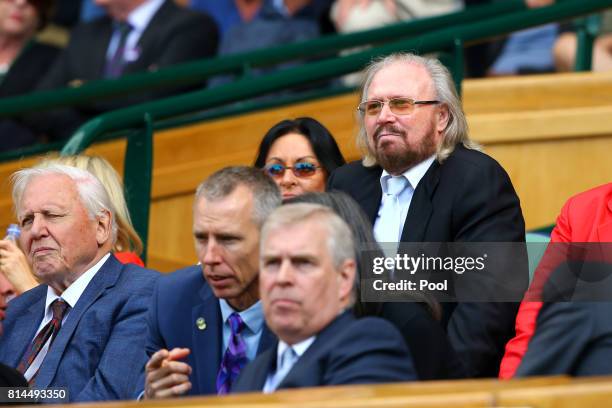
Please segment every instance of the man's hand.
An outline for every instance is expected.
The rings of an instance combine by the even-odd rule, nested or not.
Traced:
[[[162,349],[153,354],[147,363],[145,369],[146,376],[144,397],[145,399],[162,398],[168,398],[183,395],[191,389],[192,385],[189,379],[192,369],[188,364],[177,360],[184,359],[191,351],[187,348],[175,348],[171,350]]]

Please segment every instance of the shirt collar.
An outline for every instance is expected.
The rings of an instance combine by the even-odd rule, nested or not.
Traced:
[[[277,351],[277,363],[287,348],[291,347],[293,349],[298,357],[299,358],[302,356],[315,340],[317,336],[312,336],[308,338],[291,346],[284,342],[285,341],[279,340]]]
[[[418,184],[425,174],[435,159],[435,154],[426,159],[404,172],[401,176],[406,178],[410,184],[410,185],[414,191]],[[387,184],[386,180],[392,177],[394,177],[384,169],[380,177],[380,182],[383,194],[386,194],[387,188]]]
[[[149,0],[146,1],[135,9],[128,15],[127,22],[131,25],[133,29],[140,32],[144,31],[155,14],[162,5],[165,0]]]
[[[74,308],[80,297],[92,279],[109,257],[111,253],[109,253],[104,256],[93,266],[78,278],[59,296],[54,289],[49,286],[47,288],[46,305],[44,310],[49,310],[51,304],[57,299],[61,297],[71,308]]]
[[[233,309],[227,302],[225,299],[219,299],[220,306],[223,323],[226,324],[229,317],[232,313],[236,312],[238,313],[248,329],[253,333],[258,333],[262,328],[264,319],[263,314],[263,309],[260,300],[245,310],[238,312]]]

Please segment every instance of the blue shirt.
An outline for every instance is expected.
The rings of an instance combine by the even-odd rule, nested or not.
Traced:
[[[223,336],[223,343],[222,354],[227,348],[231,332],[230,326],[228,322],[229,316],[235,312],[239,314],[246,326],[242,332],[242,336],[247,348],[246,352],[247,358],[251,361],[255,358],[263,329],[264,319],[262,306],[260,301],[258,301],[246,310],[238,312],[230,306],[225,299],[219,299],[220,306],[223,324],[222,326]]]

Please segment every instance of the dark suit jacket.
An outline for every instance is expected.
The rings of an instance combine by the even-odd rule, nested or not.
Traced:
[[[65,320],[37,375],[35,383],[36,388],[67,387],[70,401],[97,401],[129,398],[147,360],[144,350],[146,327],[146,312],[158,273],[132,265],[119,263],[112,254],[87,286],[78,301]],[[34,337],[44,314],[47,285],[41,285],[24,293],[10,302],[4,324],[4,334],[0,339],[0,361],[13,367],[17,367],[28,346]]]
[[[48,70],[53,63],[60,52],[59,48],[53,46],[32,41],[24,49],[13,63],[0,84],[0,98],[4,98],[27,93],[33,91],[40,80]],[[2,119],[0,123],[0,145],[0,151],[6,151],[34,144],[38,141],[37,135],[18,119]]]
[[[21,373],[20,373],[15,369],[0,363],[0,387],[28,387],[28,383]]]
[[[516,373],[518,377],[542,375],[555,375],[566,374],[574,376],[603,375],[612,375],[612,318],[612,302],[560,302],[545,304],[537,317],[537,328],[529,344],[528,348]]]
[[[525,242],[525,227],[519,200],[507,174],[497,162],[485,154],[459,145],[443,163],[434,162],[419,183],[413,195],[401,239],[402,242]],[[514,319],[518,305],[514,303],[466,303],[444,305],[444,321],[452,344],[466,367],[469,376],[496,376],[506,341],[514,334]],[[382,168],[378,166],[367,168],[359,162],[353,162],[336,170],[328,179],[328,190],[344,190],[359,203],[374,225],[382,198],[380,179]],[[527,268],[523,274],[517,273],[516,280],[523,280],[526,289],[528,279]]]
[[[400,332],[411,353],[419,380],[436,380],[465,378],[467,374],[450,342],[446,332],[437,321],[436,322],[422,304],[415,302],[389,302],[382,304],[382,309],[378,315],[392,323]]]
[[[206,282],[200,266],[192,266],[162,277],[156,287],[148,317],[148,336],[146,344],[146,352],[150,356],[161,348],[171,349],[177,347],[186,347],[192,349],[186,361],[193,369],[190,378],[192,385],[190,395],[216,394],[216,379],[224,350],[222,350],[222,320],[219,302]],[[275,337],[264,324],[257,353],[264,351],[274,343]],[[203,331],[197,328],[195,322],[200,318],[204,318],[206,327]],[[137,396],[143,391],[144,377],[134,395]]]
[[[212,18],[205,14],[179,7],[171,0],[166,0],[154,16],[139,40],[138,45],[140,52],[138,59],[126,65],[123,74],[151,71],[179,63],[214,56],[218,43],[217,27]],[[51,89],[63,87],[75,82],[84,82],[103,78],[107,49],[113,33],[113,20],[106,16],[94,21],[77,26],[72,33],[67,47],[39,86],[40,89]],[[157,91],[153,90],[105,102],[98,101],[77,111],[61,110],[62,114],[40,116],[36,125],[53,138],[66,136],[85,120],[92,116],[108,110],[119,108],[188,90],[194,87],[175,87]]]
[[[344,312],[320,332],[313,343],[299,359],[279,385],[277,389],[354,384],[398,382],[417,379],[411,356],[400,335],[394,327],[383,319],[369,317],[357,319],[349,312]],[[272,347],[246,366],[233,388],[233,392],[262,391],[268,374],[276,370],[277,347]]]

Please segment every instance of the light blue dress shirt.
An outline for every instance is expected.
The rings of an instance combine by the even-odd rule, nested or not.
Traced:
[[[258,301],[246,310],[238,312],[229,305],[225,299],[219,299],[220,306],[223,323],[222,327],[223,337],[223,354],[228,346],[231,330],[228,319],[232,313],[237,312],[240,316],[246,326],[242,332],[242,336],[247,348],[246,353],[248,360],[251,361],[255,358],[262,332],[264,323],[263,309],[260,301]]]

